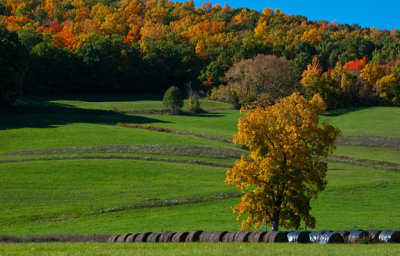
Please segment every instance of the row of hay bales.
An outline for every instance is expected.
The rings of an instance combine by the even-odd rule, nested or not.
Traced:
[[[211,232],[205,231],[198,230],[190,232],[178,232],[168,231],[160,233],[154,233],[150,232],[131,234],[131,233],[120,235],[113,235],[108,238],[108,242],[113,243],[140,243],[187,242],[252,242],[256,243],[265,242],[282,242],[305,243],[319,243],[323,244],[332,243],[400,243],[400,231],[388,230],[356,230],[330,231],[326,230],[318,231],[272,231],[268,232],[264,231],[240,231],[236,232],[218,231]]]

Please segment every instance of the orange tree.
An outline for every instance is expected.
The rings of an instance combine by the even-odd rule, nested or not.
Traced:
[[[298,93],[293,93],[292,95],[282,99],[274,105],[264,107],[258,104],[241,110],[246,114],[238,120],[238,132],[234,137],[234,142],[245,144],[251,151],[249,155],[243,155],[240,160],[236,161],[235,166],[227,171],[226,184],[234,185],[242,191],[243,195],[240,202],[232,208],[237,217],[238,221],[242,221],[241,229],[250,229],[253,225],[257,228],[263,221],[266,227],[271,224],[273,230],[278,230],[279,226],[298,229],[302,219],[308,227],[315,227],[315,218],[310,215],[310,200],[317,197],[318,192],[322,191],[326,185],[326,177],[327,165],[323,160],[334,148],[334,141],[340,131],[328,124],[319,124],[319,115],[325,111],[326,105],[318,94],[308,101]]]

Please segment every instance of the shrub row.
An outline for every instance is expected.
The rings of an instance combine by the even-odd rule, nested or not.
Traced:
[[[264,231],[240,231],[236,232],[218,231],[211,232],[205,231],[198,230],[190,232],[178,232],[168,231],[161,233],[153,233],[149,232],[133,234],[115,235],[109,237],[108,243],[125,242],[146,242],[150,243],[163,242],[253,242],[257,243],[264,242],[282,242],[305,243],[319,243],[323,244],[332,243],[400,243],[400,231],[388,230],[354,230],[332,231],[325,230],[319,231],[272,231],[268,232]]]

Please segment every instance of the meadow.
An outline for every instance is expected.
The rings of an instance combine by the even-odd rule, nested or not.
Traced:
[[[197,229],[235,231],[240,226],[229,207],[238,202],[240,194],[234,187],[224,185],[226,171],[246,150],[231,142],[241,112],[231,109],[229,104],[205,100],[200,101],[205,112],[197,114],[186,113],[176,116],[159,113],[162,105],[159,97],[150,95],[133,96],[121,95],[109,96],[96,96],[52,98],[21,98],[12,112],[0,113],[0,203],[0,233],[18,235],[43,234],[116,234],[150,231],[159,232],[167,230],[188,231]],[[338,144],[333,155],[339,157],[328,164],[327,187],[312,204],[312,213],[317,219],[317,229],[400,229],[400,206],[397,202],[400,189],[400,149],[396,144],[400,134],[400,108],[375,107],[343,110],[325,113],[321,118],[321,122],[328,122],[339,128],[349,143],[345,145]],[[68,255],[78,254],[82,248],[106,254],[121,254],[142,251],[152,254],[162,254],[163,250],[172,250],[176,254],[207,252],[220,255],[225,253],[227,245],[78,245],[69,244],[23,245],[1,244],[0,255],[6,251],[27,256],[31,251],[47,253],[64,251]],[[266,251],[291,254],[294,247],[299,256],[310,250],[316,254],[324,250],[350,253],[363,250],[367,253],[394,254],[400,250],[398,246],[343,247],[339,246],[311,247],[299,245],[267,246],[230,245],[230,249],[238,253],[244,250],[253,250],[254,254]],[[358,137],[386,140],[384,146],[369,143],[349,145]],[[374,161],[389,164],[392,168],[386,168],[386,164],[374,165]],[[351,161],[341,162],[340,157],[344,157]]]

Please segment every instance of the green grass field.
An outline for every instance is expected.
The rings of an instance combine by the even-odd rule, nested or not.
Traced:
[[[0,174],[0,233],[17,235],[40,234],[112,234],[149,231],[158,232],[167,230],[186,231],[198,229],[235,231],[240,226],[230,208],[239,201],[238,190],[224,184],[226,171],[244,151],[239,146],[218,139],[232,139],[240,112],[231,110],[228,104],[210,101],[201,101],[206,113],[176,116],[155,114],[124,114],[113,110],[136,111],[162,108],[160,98],[155,96],[103,96],[22,99],[11,113],[0,113]],[[400,173],[372,167],[341,163],[329,163],[327,188],[312,204],[312,213],[317,219],[317,229],[400,229],[400,205],[396,203],[400,192]],[[288,245],[282,247],[238,245],[83,245],[61,244],[27,245],[0,245],[0,255],[5,253],[26,255],[30,252],[51,254],[63,251],[69,255],[78,254],[82,248],[105,254],[122,254],[136,251],[158,255],[165,250],[174,254],[210,254],[223,255],[228,247],[239,253],[249,249],[257,255],[266,251],[279,254],[295,250],[299,256],[310,250],[316,255],[327,250],[353,254],[354,251],[372,254],[377,251],[391,255],[400,251],[398,246],[335,247]],[[360,135],[390,137],[400,137],[400,109],[377,107],[328,112],[321,118],[342,130],[343,134],[349,136]],[[386,162],[400,165],[400,148],[349,146],[339,145],[335,155]],[[187,133],[179,134],[117,126],[118,123],[133,124],[162,127]]]

